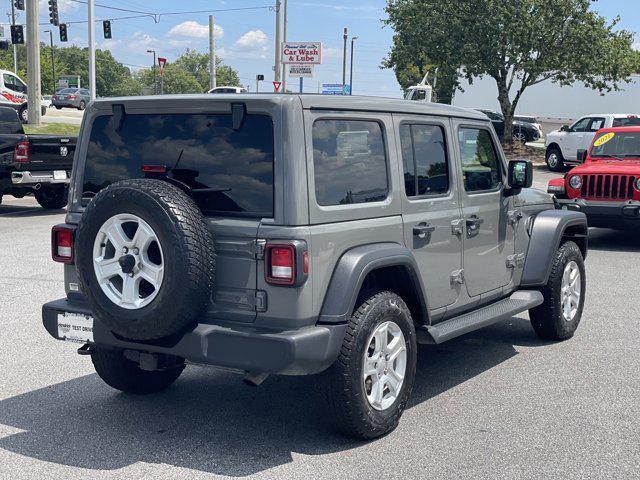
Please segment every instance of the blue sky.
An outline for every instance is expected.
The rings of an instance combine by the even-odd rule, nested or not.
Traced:
[[[364,1],[312,0],[289,0],[288,40],[324,41],[325,64],[316,68],[315,79],[305,79],[305,91],[315,92],[319,83],[341,83],[342,59],[342,28],[348,26],[350,35],[357,35],[354,69],[354,93],[371,95],[400,96],[400,91],[392,71],[379,69],[379,65],[391,45],[392,31],[382,24],[385,2],[381,0]],[[150,17],[112,21],[113,40],[103,40],[101,26],[97,25],[96,36],[99,48],[109,48],[118,60],[134,68],[150,64],[153,58],[145,51],[151,47],[170,60],[177,58],[187,47],[207,52],[208,46],[207,33],[208,13],[194,13],[182,15],[162,16],[157,24]],[[211,12],[216,15],[218,52],[225,62],[239,71],[242,82],[254,88],[256,74],[263,73],[268,81],[272,80],[275,21],[274,13],[266,8],[255,10]],[[173,0],[96,0],[98,4],[124,9],[157,12],[170,12],[190,10],[210,10],[265,6],[274,4],[276,0],[185,0],[181,2]],[[609,19],[619,14],[622,18],[620,26],[636,32],[640,26],[640,0],[600,0],[594,7]],[[71,22],[86,19],[86,5],[74,0],[59,0],[61,22]],[[70,43],[86,46],[86,24],[71,24],[69,28]],[[95,17],[104,19],[132,15],[128,13],[97,7]],[[47,0],[40,0],[41,21],[45,23],[48,19]],[[8,8],[10,0],[0,0]]]

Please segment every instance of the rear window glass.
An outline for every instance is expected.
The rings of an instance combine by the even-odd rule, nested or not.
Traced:
[[[319,205],[326,206],[382,201],[388,196],[388,182],[384,140],[380,124],[374,121],[346,120],[317,120],[313,126],[313,140],[316,199]]]
[[[204,214],[233,214],[256,217],[273,217],[273,169],[274,155],[273,124],[271,118],[265,115],[248,115],[240,131],[233,130],[231,114],[165,114],[139,115],[129,114],[117,125],[114,116],[100,116],[95,119],[92,126],[84,176],[83,197],[85,201],[113,182],[134,178],[146,178],[142,170],[143,165],[166,166],[168,179],[186,185]],[[164,174],[147,174],[151,176]]]
[[[62,93],[67,94],[74,93],[78,90],[74,88],[67,88],[62,90],[61,90],[57,93]]]
[[[635,126],[640,126],[640,118],[638,117],[629,117],[625,118],[614,118],[612,126],[614,127]]]

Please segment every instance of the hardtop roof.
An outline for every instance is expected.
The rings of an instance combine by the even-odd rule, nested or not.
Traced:
[[[464,118],[484,121],[488,121],[488,117],[484,114],[473,110],[443,104],[422,102],[391,98],[379,97],[308,94],[266,94],[258,93],[222,94],[212,94],[207,93],[203,94],[115,97],[99,99],[94,103],[96,108],[103,109],[114,103],[120,103],[125,105],[144,104],[152,103],[156,106],[164,104],[173,106],[180,105],[197,105],[202,106],[203,101],[219,103],[261,101],[284,105],[299,102],[304,109],[344,110],[385,112],[444,116]]]

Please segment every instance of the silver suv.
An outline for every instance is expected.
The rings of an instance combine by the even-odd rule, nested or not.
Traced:
[[[528,161],[506,161],[492,126],[485,114],[447,106],[381,98],[237,94],[99,100],[87,106],[76,153],[66,223],[52,229],[53,259],[64,263],[66,297],[43,306],[43,323],[53,338],[82,343],[78,353],[90,355],[98,375],[113,388],[139,394],[158,392],[177,380],[188,361],[243,371],[247,382],[257,385],[269,374],[297,375],[318,374],[327,394],[328,417],[342,433],[372,439],[394,429],[409,399],[415,375],[417,344],[442,342],[528,310],[534,331],[543,338],[560,341],[572,336],[580,321],[585,297],[584,257],[587,253],[587,222],[582,213],[556,209],[550,195],[531,189],[532,167]]]

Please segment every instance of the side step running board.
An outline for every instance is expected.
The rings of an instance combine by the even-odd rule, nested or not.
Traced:
[[[536,290],[522,290],[514,293],[509,297],[479,309],[447,320],[432,326],[425,326],[418,334],[418,343],[434,343],[438,344],[503,320],[537,306],[543,303],[544,299],[542,294]]]

